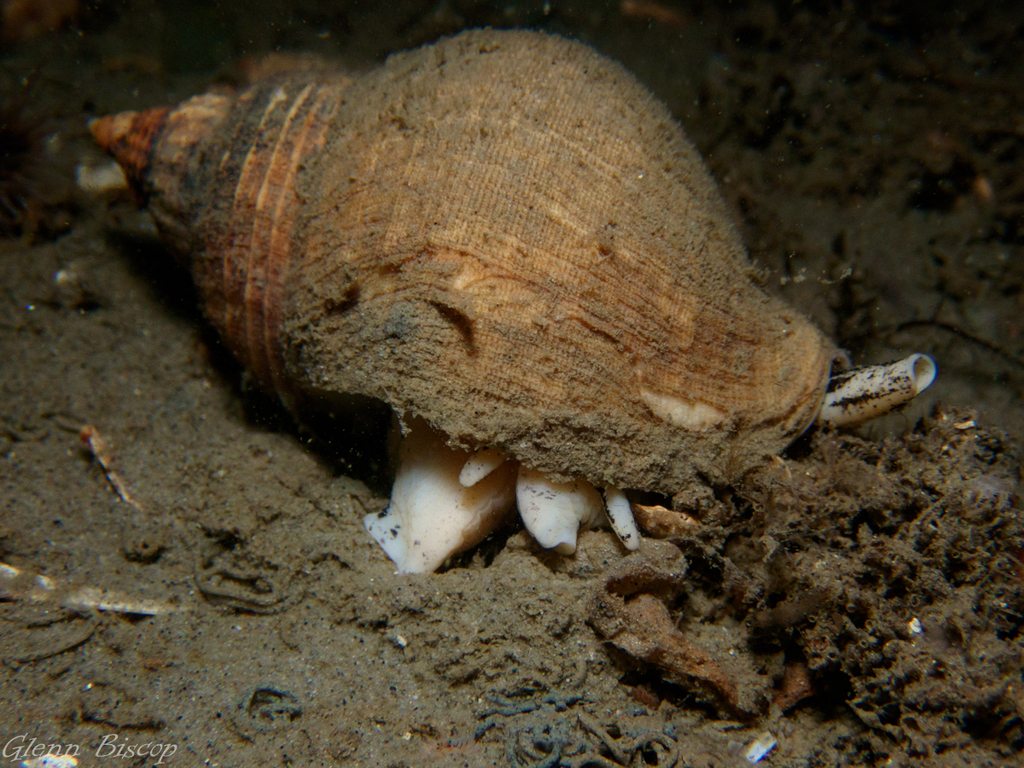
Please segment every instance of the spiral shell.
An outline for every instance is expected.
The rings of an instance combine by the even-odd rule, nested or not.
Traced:
[[[596,483],[671,492],[697,474],[728,481],[783,448],[812,422],[821,404],[835,349],[810,322],[754,285],[748,260],[709,173],[669,113],[622,67],[580,44],[533,31],[473,31],[391,58],[380,68],[355,80],[339,76],[264,83],[235,96],[206,94],[172,108],[96,120],[92,131],[122,164],[133,187],[146,198],[162,232],[190,266],[210,320],[245,366],[287,400],[302,392],[358,393],[383,400],[399,413],[421,416],[458,448],[493,446],[558,479],[584,477]]]
[[[526,525],[545,546],[572,553],[578,527],[608,520],[627,548],[636,548],[638,536],[624,488],[674,492],[696,476],[725,483],[782,449],[812,423],[822,406],[835,349],[804,317],[756,287],[749,262],[708,171],[667,110],[620,66],[581,44],[538,32],[476,30],[389,58],[381,68],[356,78],[317,72],[262,83],[237,95],[203,94],[176,106],[101,118],[90,126],[98,141],[118,159],[136,196],[147,203],[163,236],[194,275],[208,320],[254,376],[291,406],[309,398],[364,395],[390,404],[408,430],[389,510],[366,518],[367,529],[403,571],[429,571],[494,528],[517,500]],[[852,421],[879,395],[850,386],[829,395],[829,407]],[[860,377],[871,389],[886,376]]]

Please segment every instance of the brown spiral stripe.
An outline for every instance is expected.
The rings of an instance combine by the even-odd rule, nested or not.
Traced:
[[[224,337],[243,363],[261,382],[286,396],[280,330],[284,286],[293,256],[293,239],[299,202],[295,189],[296,177],[310,153],[322,146],[329,119],[338,105],[338,86],[307,85],[300,88],[283,85],[272,90],[262,103],[263,111],[242,162],[224,230],[216,234],[220,242],[208,244],[210,252],[219,254],[223,296],[221,327]]]

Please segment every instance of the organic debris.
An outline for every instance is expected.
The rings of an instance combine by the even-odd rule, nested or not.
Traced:
[[[7,600],[22,600],[33,603],[49,602],[76,611],[100,611],[139,615],[157,615],[179,610],[178,606],[170,602],[136,597],[118,591],[89,586],[76,585],[66,581],[32,573],[0,562],[0,602]]]
[[[734,716],[748,718],[758,713],[758,707],[749,693],[740,691],[736,683],[717,661],[685,636],[676,626],[664,601],[664,596],[671,596],[684,588],[685,582],[682,574],[659,570],[640,556],[631,556],[615,566],[595,593],[590,606],[589,623],[612,644],[636,659],[657,666],[669,681],[683,686],[709,699]]]
[[[91,425],[86,425],[81,430],[79,436],[81,441],[88,446],[92,454],[102,468],[106,477],[121,500],[142,511],[144,507],[132,496],[127,483],[116,468],[116,459],[109,441],[101,435],[97,428]]]

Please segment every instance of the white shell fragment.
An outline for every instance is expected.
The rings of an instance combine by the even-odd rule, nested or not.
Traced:
[[[392,491],[390,505],[382,512],[368,515],[363,519],[366,529],[396,565],[400,573],[422,573],[434,571],[451,555],[474,546],[500,525],[512,508],[515,498],[515,465],[511,463],[492,471],[468,489],[459,481],[468,453],[448,448],[443,437],[421,420],[413,419],[401,443],[399,465]]]
[[[764,731],[757,736],[755,740],[750,743],[743,749],[742,753],[747,762],[754,765],[760,761],[779,743],[770,731]]]
[[[829,383],[829,388],[818,416],[818,421],[836,426],[849,426],[858,424],[886,413],[910,401],[928,387],[934,381],[937,371],[936,363],[929,355],[915,354],[902,360],[886,365],[872,366],[834,374]]]
[[[94,195],[98,195],[113,191],[128,190],[128,182],[120,165],[113,160],[103,165],[93,166],[81,164],[76,167],[76,184],[84,191]]]
[[[606,486],[604,490],[607,514],[612,528],[627,550],[636,551],[639,547],[640,536],[630,503],[622,490],[614,486]]]
[[[541,472],[520,466],[516,486],[516,499],[524,525],[542,547],[567,555],[575,553],[578,530],[597,527],[606,522],[603,501],[599,492],[586,480],[576,480],[566,483],[554,482]]]
[[[486,477],[508,459],[508,455],[496,448],[489,448],[476,451],[465,463],[460,473],[459,482],[465,487],[471,487]]]
[[[74,756],[68,755],[48,754],[24,760],[21,764],[22,768],[75,768],[78,764],[77,760]]]

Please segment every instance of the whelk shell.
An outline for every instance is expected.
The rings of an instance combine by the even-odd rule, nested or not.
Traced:
[[[147,202],[164,237],[192,271],[208,317],[241,362],[287,403],[338,393],[362,394],[389,403],[410,433],[389,511],[366,525],[403,571],[433,570],[451,553],[480,541],[518,497],[540,500],[539,524],[568,513],[571,531],[544,542],[567,552],[574,550],[576,526],[604,519],[585,488],[603,487],[613,526],[631,549],[638,543],[628,503],[619,488],[672,492],[698,477],[726,483],[785,447],[820,413],[837,350],[806,318],[754,285],[748,259],[709,172],[668,111],[621,66],[579,43],[537,32],[476,30],[389,59],[382,67],[356,79],[318,74],[260,84],[236,96],[205,94],[177,106],[102,118],[91,125],[96,138],[120,161],[132,186]],[[423,491],[416,477],[434,477],[447,488],[452,521],[439,523],[435,491]],[[494,485],[485,514],[473,505],[478,481]],[[562,495],[583,483],[580,507]]]

